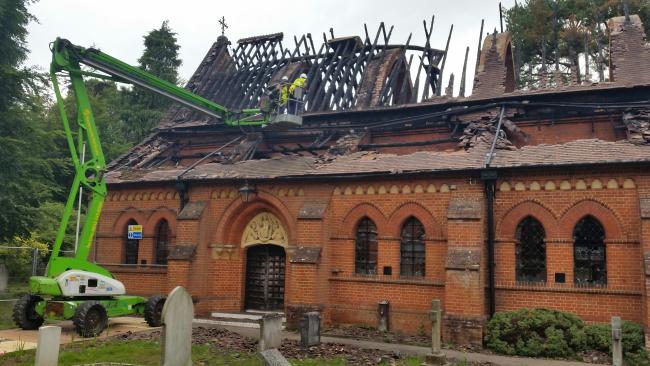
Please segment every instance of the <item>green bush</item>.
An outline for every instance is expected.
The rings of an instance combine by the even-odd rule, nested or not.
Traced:
[[[487,324],[486,344],[488,348],[498,353],[534,357],[569,357],[585,349],[587,341],[582,320],[575,315],[547,309],[521,309],[516,311],[496,313]]]
[[[514,311],[496,313],[488,323],[485,341],[488,348],[498,353],[521,356],[562,358],[571,357],[582,351],[599,351],[611,354],[611,328],[609,324],[597,324],[585,326],[581,319],[573,314],[547,309],[521,309]],[[625,320],[622,325],[623,341],[623,353],[627,365],[650,366],[645,346],[645,340],[642,326]]]

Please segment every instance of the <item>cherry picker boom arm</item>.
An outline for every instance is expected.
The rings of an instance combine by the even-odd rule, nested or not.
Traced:
[[[87,260],[106,195],[106,185],[104,174],[106,164],[83,77],[88,76],[113,79],[142,87],[173,100],[187,107],[219,119],[225,124],[231,126],[250,125],[260,126],[269,123],[269,115],[257,109],[246,109],[235,112],[140,69],[127,64],[96,49],[79,47],[64,39],[58,38],[51,44],[52,58],[50,72],[59,110],[75,170],[75,177],[66,204],[46,273],[47,277],[53,278],[67,270],[72,269],[87,271],[113,277],[109,271]],[[78,248],[74,258],[59,256],[65,233],[80,187],[87,189],[91,194],[83,227],[80,235]],[[66,113],[57,78],[57,72],[67,72],[76,99],[78,128],[76,142]],[[85,143],[89,149],[89,158],[82,162],[78,153]],[[82,70],[81,64],[107,74],[99,74]]]

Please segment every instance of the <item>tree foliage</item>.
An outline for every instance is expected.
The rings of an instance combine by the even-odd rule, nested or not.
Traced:
[[[74,174],[70,156],[58,109],[51,97],[51,86],[45,73],[23,65],[28,53],[26,42],[28,22],[37,20],[27,10],[34,0],[0,0],[0,100],[0,209],[0,245],[22,246],[53,245]],[[169,105],[169,101],[139,89],[119,88],[115,82],[86,78],[86,85],[106,159],[111,161],[143,139],[158,122]],[[145,51],[139,61],[140,67],[173,83],[178,83],[178,49],[175,34],[165,21],[160,28],[151,31],[144,38]],[[69,85],[64,100],[73,134],[77,128],[75,98]],[[76,219],[71,219],[67,230],[63,249],[70,249],[74,241]]]
[[[127,138],[132,142],[137,143],[146,137],[162,118],[172,102],[168,99],[135,86],[132,90],[124,90],[124,107],[122,115],[126,125]],[[181,64],[178,53],[180,47],[177,43],[176,35],[169,26],[168,21],[164,21],[159,29],[154,29],[144,36],[144,42],[145,50],[139,60],[140,68],[174,84],[179,84],[178,68]]]
[[[586,52],[590,61],[589,73],[602,80],[606,79],[608,37],[607,19],[624,14],[623,3],[618,0],[527,0],[505,11],[508,30],[512,33],[515,47],[515,58],[518,65],[522,83],[535,85],[546,68],[547,73],[560,72],[566,80],[572,69],[580,75],[585,75],[585,70],[578,72],[585,65],[584,58]],[[644,23],[646,32],[650,32],[650,3],[646,0],[629,0],[629,13],[639,15]]]

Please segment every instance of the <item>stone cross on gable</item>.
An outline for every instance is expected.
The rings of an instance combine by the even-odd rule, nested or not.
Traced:
[[[221,27],[222,33],[222,37],[225,33],[225,29],[229,28],[225,21],[225,17],[223,15],[221,19],[219,19],[219,23]]]

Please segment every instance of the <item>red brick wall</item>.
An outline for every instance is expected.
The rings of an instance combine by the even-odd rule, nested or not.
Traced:
[[[198,312],[243,311],[246,250],[241,248],[241,235],[248,221],[261,211],[269,211],[279,218],[288,233],[285,305],[322,307],[325,322],[377,324],[377,302],[390,300],[391,327],[410,332],[429,327],[427,313],[432,299],[441,299],[446,313],[478,318],[486,315],[486,253],[484,220],[447,219],[450,199],[474,199],[484,204],[483,184],[474,177],[457,175],[413,180],[396,178],[359,181],[258,185],[259,194],[254,202],[243,204],[236,193],[237,187],[217,184],[193,184],[190,191],[190,200],[209,202],[200,220],[175,221],[179,200],[170,187],[153,187],[146,189],[111,189],[99,227],[97,261],[101,263],[117,263],[121,261],[126,222],[132,218],[145,225],[145,237],[140,244],[140,257],[150,263],[153,253],[153,231],[162,214],[171,224],[175,242],[197,244],[197,254],[190,263],[171,263],[167,269],[156,271],[138,267],[127,270],[114,270],[130,292],[147,294],[170,290],[174,285],[185,284],[196,298]],[[548,307],[574,312],[588,321],[605,322],[614,314],[639,322],[645,322],[645,284],[643,276],[639,194],[650,196],[650,179],[637,171],[620,169],[581,169],[500,173],[495,204],[497,311],[527,307]],[[606,288],[573,288],[572,227],[586,213],[595,216],[606,229],[608,283]],[[523,286],[515,282],[515,232],[518,222],[527,215],[535,216],[545,227],[547,251],[547,283],[543,286]],[[401,226],[412,214],[423,223],[426,233],[426,276],[421,279],[400,278],[399,234]],[[357,223],[366,215],[377,224],[379,248],[377,276],[366,277],[354,275],[354,232]],[[480,271],[451,271],[445,268],[448,251],[460,248],[475,248],[481,252]],[[313,265],[290,264],[292,248],[305,245],[322,247],[320,263]],[[305,202],[324,202],[328,204],[322,219],[298,219],[298,213]],[[566,284],[554,284],[555,272],[566,273]],[[392,276],[381,276],[383,267],[392,267]],[[460,324],[468,319],[450,319],[449,324]]]

